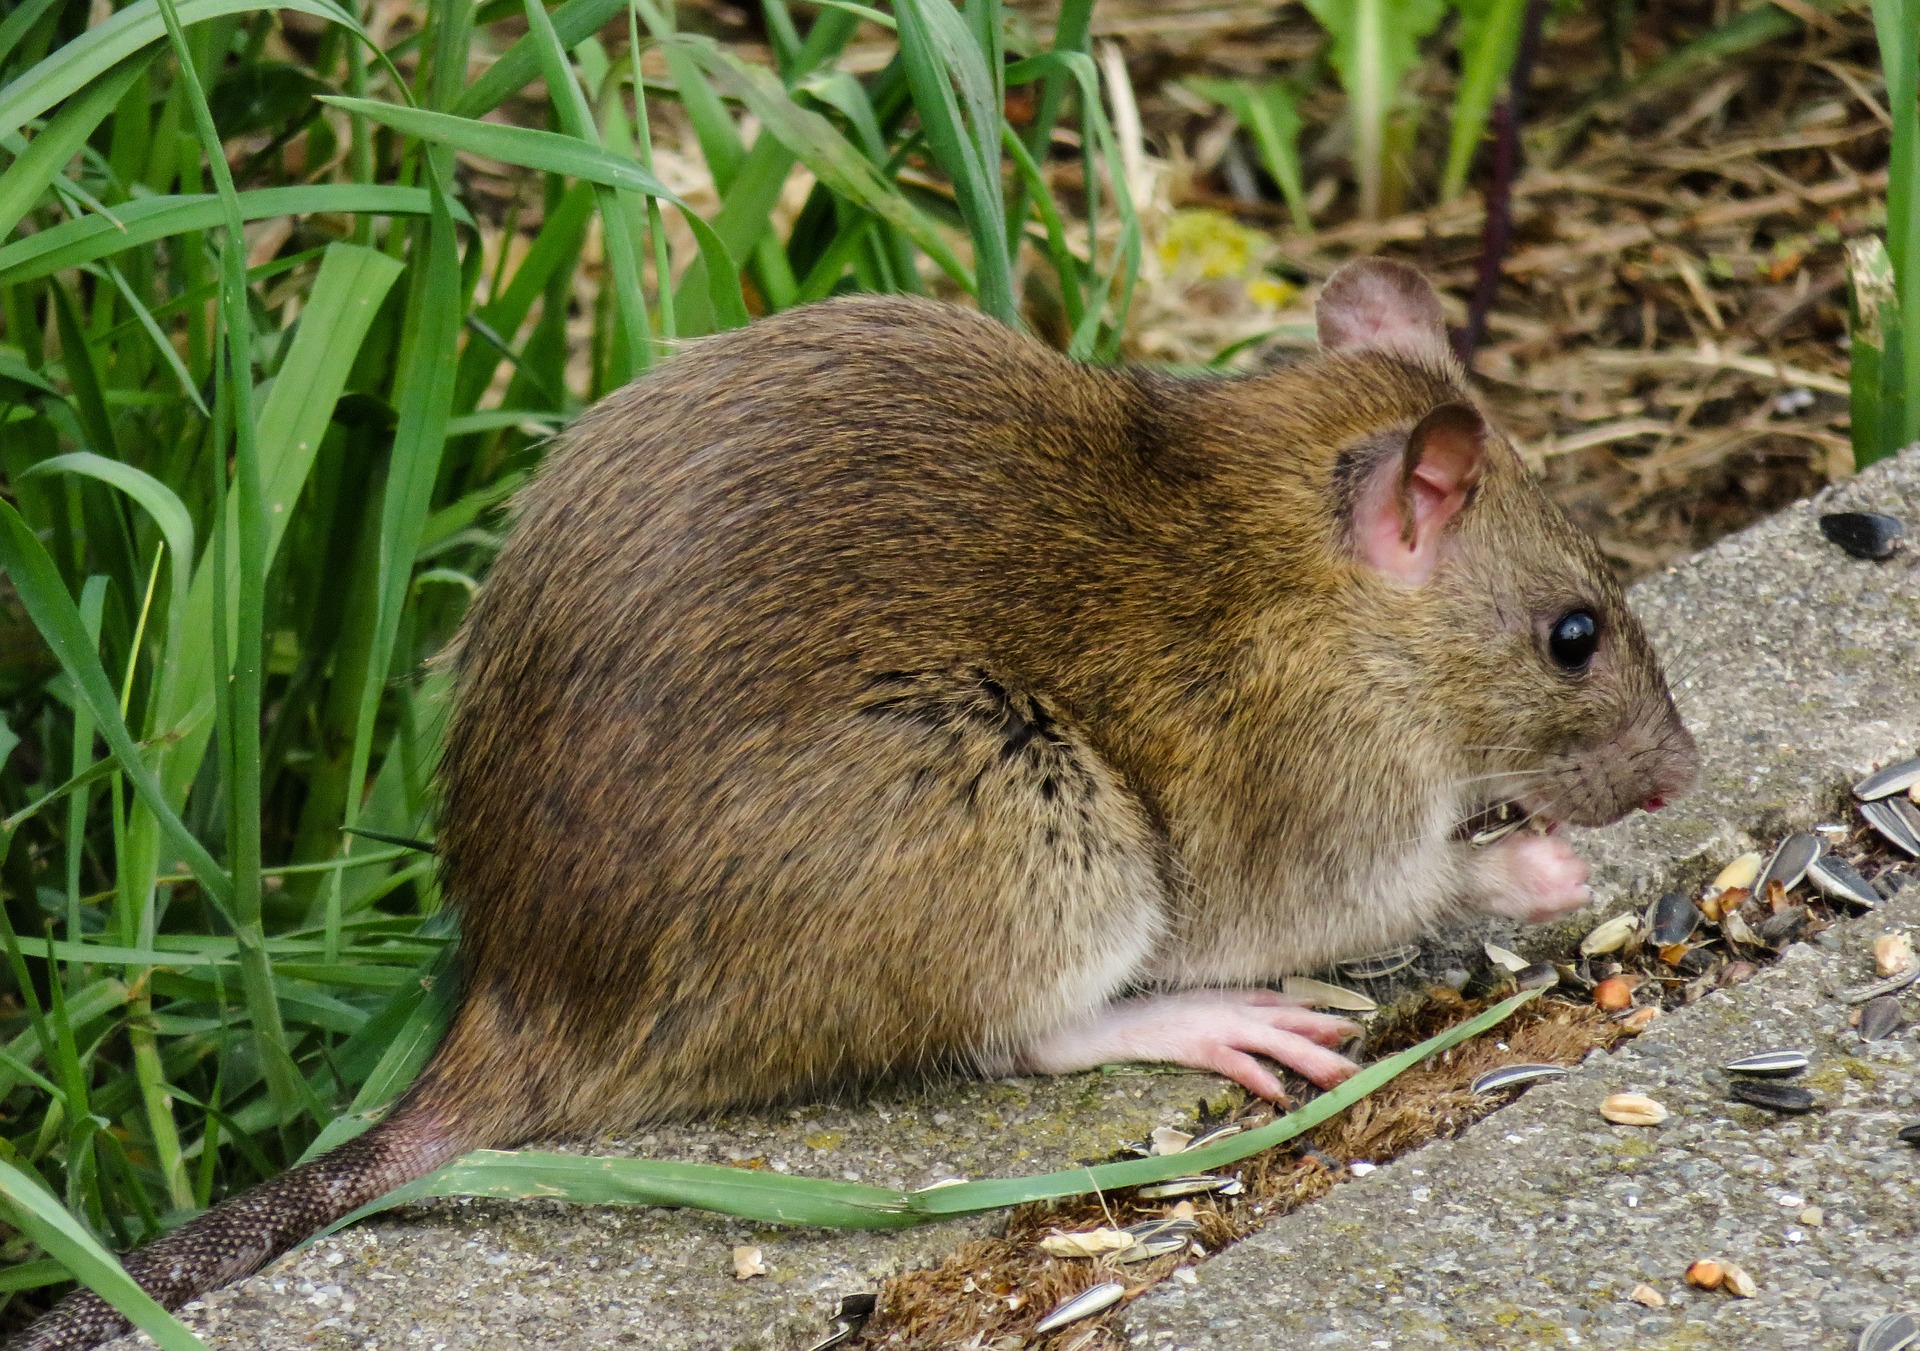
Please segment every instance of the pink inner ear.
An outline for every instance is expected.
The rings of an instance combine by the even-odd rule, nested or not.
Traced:
[[[1434,409],[1412,430],[1402,456],[1388,460],[1376,470],[1360,496],[1353,525],[1361,558],[1376,570],[1406,585],[1423,585],[1437,569],[1447,525],[1465,506],[1484,469],[1486,425],[1477,410],[1465,403],[1450,403]]]

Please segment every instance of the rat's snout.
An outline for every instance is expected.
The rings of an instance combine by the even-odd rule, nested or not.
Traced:
[[[1697,778],[1699,761],[1697,746],[1669,702],[1628,716],[1607,733],[1558,757],[1545,771],[1541,803],[1534,806],[1539,815],[1581,826],[1609,825],[1636,810],[1652,811],[1690,792]]]

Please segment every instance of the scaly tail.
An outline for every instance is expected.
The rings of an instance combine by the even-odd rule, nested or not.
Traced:
[[[214,1207],[205,1214],[125,1258],[125,1269],[149,1295],[170,1311],[197,1296],[250,1273],[320,1229],[406,1182],[422,1177],[476,1145],[423,1104],[408,1101],[364,1134]],[[130,1325],[118,1311],[90,1290],[72,1294],[21,1333],[8,1351],[84,1351],[126,1331]]]

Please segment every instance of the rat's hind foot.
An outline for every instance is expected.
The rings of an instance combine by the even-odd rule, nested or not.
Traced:
[[[1278,1078],[1254,1056],[1260,1054],[1296,1071],[1321,1087],[1332,1087],[1356,1071],[1354,1063],[1328,1049],[1355,1033],[1354,1025],[1343,1019],[1310,1011],[1298,1001],[1265,989],[1202,989],[1173,994],[1146,995],[1113,1002],[1084,1020],[1040,1038],[1018,1058],[1020,1070],[1041,1073],[1069,1073],[1112,1062],[1158,1061],[1218,1072],[1263,1098],[1282,1101],[1284,1094]]]

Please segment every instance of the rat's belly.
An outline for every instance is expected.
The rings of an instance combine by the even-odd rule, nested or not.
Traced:
[[[1172,986],[1248,984],[1321,969],[1335,962],[1402,943],[1431,931],[1456,910],[1454,864],[1443,839],[1378,859],[1356,877],[1333,879],[1302,869],[1263,879],[1194,876],[1175,925],[1155,955],[1151,967],[1154,983]]]

